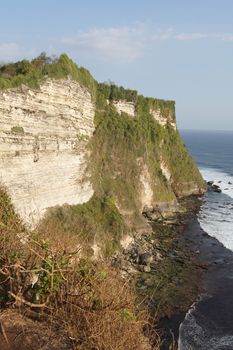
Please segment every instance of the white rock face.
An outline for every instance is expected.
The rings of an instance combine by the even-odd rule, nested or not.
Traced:
[[[95,261],[99,259],[100,259],[101,255],[101,248],[96,242],[91,246],[93,247],[91,247],[93,251],[92,260]]]
[[[88,201],[93,194],[93,190],[86,173],[87,158],[88,154],[86,145],[94,130],[93,124],[95,109],[90,93],[77,82],[66,80],[47,79],[40,87],[38,91],[24,87],[0,92],[0,183],[7,188],[17,212],[28,225],[35,226],[48,207],[65,204],[76,204]]]
[[[142,210],[145,206],[149,208],[153,207],[154,203],[153,198],[153,191],[151,185],[152,182],[148,167],[145,164],[142,165],[142,170],[140,176],[140,180],[142,187],[141,194],[141,196]]]
[[[160,109],[155,110],[151,109],[150,112],[150,113],[154,118],[160,125],[165,126],[167,123],[167,119],[162,116]]]
[[[125,100],[115,100],[117,101],[113,101],[113,104],[117,110],[118,113],[121,114],[121,112],[127,113],[129,115],[133,117],[135,117],[135,104],[133,102],[129,102]]]
[[[163,160],[160,160],[160,166],[163,174],[167,180],[169,182],[170,182],[171,176],[170,170],[169,169],[166,164]]]
[[[163,116],[160,109],[155,109],[157,110],[151,109],[150,108],[150,113],[159,124],[163,126],[166,126],[168,122],[175,130],[177,129],[176,124],[171,113],[170,112],[167,118],[163,117]]]
[[[125,235],[120,241],[120,243],[123,249],[128,249],[134,241],[134,238],[128,234],[129,235]]]

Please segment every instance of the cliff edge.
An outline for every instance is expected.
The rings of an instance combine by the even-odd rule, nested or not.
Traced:
[[[177,198],[188,195],[202,193],[205,185],[200,174],[182,141],[176,126],[175,109],[175,102],[143,97],[133,90],[125,89],[111,84],[97,83],[86,69],[78,66],[64,54],[54,61],[42,55],[30,62],[25,60],[12,64],[1,66],[0,71],[0,183],[7,189],[17,213],[28,226],[35,227],[45,216],[45,221],[52,215],[54,221],[66,222],[76,217],[75,221],[82,234],[86,230],[96,248],[101,240],[95,232],[92,236],[93,226],[89,221],[91,215],[101,227],[99,234],[105,230],[114,247],[125,234],[142,222],[142,213],[153,218],[177,209]],[[45,215],[48,208],[54,208],[49,214]],[[112,227],[115,234],[111,237]],[[107,213],[109,219],[103,219]],[[83,220],[89,222],[84,225]]]

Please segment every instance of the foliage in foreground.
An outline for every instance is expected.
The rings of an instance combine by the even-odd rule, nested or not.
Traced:
[[[73,349],[107,349],[119,350],[128,349],[149,349],[149,344],[143,333],[143,329],[148,323],[148,314],[137,306],[135,295],[129,281],[124,281],[115,270],[105,265],[95,264],[87,260],[80,259],[79,251],[66,251],[65,242],[63,249],[61,240],[59,246],[50,239],[55,239],[55,233],[48,239],[42,238],[38,233],[26,231],[15,214],[6,194],[2,189],[0,195],[1,202],[0,211],[0,300],[2,308],[13,307],[20,312],[26,313],[27,309],[34,310],[50,328],[63,334],[65,339],[71,339]]]

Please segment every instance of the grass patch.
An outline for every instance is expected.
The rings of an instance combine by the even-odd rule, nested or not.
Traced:
[[[173,183],[172,187],[175,193],[178,194],[189,190],[196,186],[200,188],[204,188],[204,184],[203,179],[201,175],[192,158],[188,152],[178,132],[174,132],[173,128],[167,128],[163,139],[163,143],[161,149],[161,153],[163,158],[171,171]]]
[[[76,246],[81,243],[82,251],[87,255],[92,255],[93,253],[91,247],[95,242],[100,247],[103,255],[107,257],[113,254],[116,250],[120,248],[119,242],[126,230],[127,229],[123,219],[110,196],[100,197],[94,196],[90,201],[84,204],[76,205],[65,205],[60,207],[56,207],[50,210],[39,227],[40,232],[46,232],[46,236],[49,237],[55,232],[60,237],[67,237],[67,245],[73,245],[76,239]]]

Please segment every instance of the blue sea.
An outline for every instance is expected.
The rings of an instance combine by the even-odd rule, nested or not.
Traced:
[[[203,202],[198,216],[198,220],[201,227],[208,235],[204,240],[202,234],[197,230],[194,239],[198,240],[199,234],[199,254],[210,263],[206,277],[206,289],[195,304],[189,310],[180,326],[179,345],[178,350],[233,350],[233,132],[223,131],[182,131],[181,135],[184,143],[193,157],[203,176],[206,181],[213,181],[222,189],[222,193],[208,192],[204,195]]]
[[[205,195],[205,199],[198,217],[201,226],[209,235],[213,236],[223,243],[225,247],[231,249],[233,252],[233,132],[227,131],[181,131],[181,135],[184,143],[193,157],[201,173],[206,181],[212,181],[220,187],[222,191],[221,194],[210,192]]]

